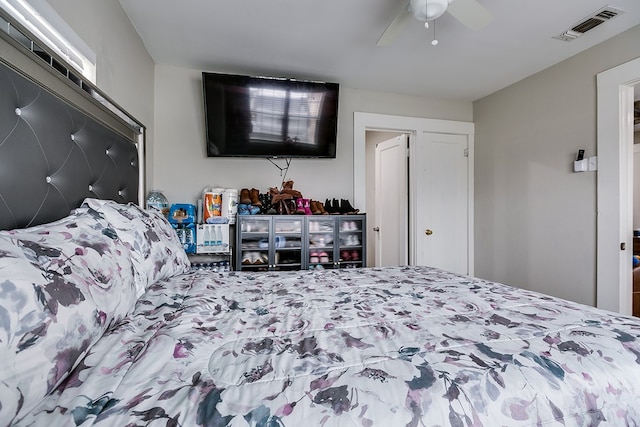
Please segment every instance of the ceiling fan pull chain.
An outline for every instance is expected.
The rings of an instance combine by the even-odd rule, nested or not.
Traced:
[[[433,40],[431,41],[431,45],[434,46],[436,46],[438,43],[438,41],[436,37],[436,28],[435,19],[433,22]]]

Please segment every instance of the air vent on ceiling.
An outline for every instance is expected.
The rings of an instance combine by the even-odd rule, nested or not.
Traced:
[[[625,12],[621,10],[610,6],[607,6],[595,12],[574,25],[569,29],[560,34],[552,37],[564,41],[571,41],[581,36],[585,33],[610,20]]]

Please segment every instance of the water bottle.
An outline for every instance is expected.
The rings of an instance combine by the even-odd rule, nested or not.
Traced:
[[[186,228],[184,229],[185,237],[185,244],[192,244],[193,242],[193,230],[190,228]]]
[[[184,245],[186,243],[185,236],[185,231],[182,227],[178,226],[178,227],[176,230],[180,243]]]
[[[162,190],[152,190],[148,195],[146,202],[146,209],[158,209],[168,220],[169,214],[169,204],[167,199],[162,192]]]
[[[214,241],[215,239],[215,245],[219,245],[218,246],[222,245],[222,238],[221,227],[219,226],[218,225],[215,229],[215,236]]]
[[[213,244],[212,237],[213,239],[212,232],[210,226],[206,226],[206,227],[204,230],[204,245],[207,246],[212,246]]]

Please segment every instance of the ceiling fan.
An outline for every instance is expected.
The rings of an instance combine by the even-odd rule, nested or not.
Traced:
[[[449,13],[466,26],[471,29],[478,30],[484,27],[491,21],[492,17],[489,11],[476,0],[409,0],[404,2],[402,9],[397,13],[377,42],[377,46],[386,46],[391,45],[408,24],[411,17],[423,22],[428,26],[428,23],[442,16],[445,12]]]

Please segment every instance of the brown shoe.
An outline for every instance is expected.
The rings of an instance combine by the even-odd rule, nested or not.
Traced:
[[[254,206],[262,207],[262,204],[259,199],[259,195],[260,193],[258,189],[252,188],[250,191],[250,203]]]
[[[249,189],[245,188],[241,189],[239,201],[240,204],[251,204],[250,192]]]
[[[313,200],[310,201],[310,205],[311,213],[314,215],[319,215],[322,213],[318,205],[320,203]]]

